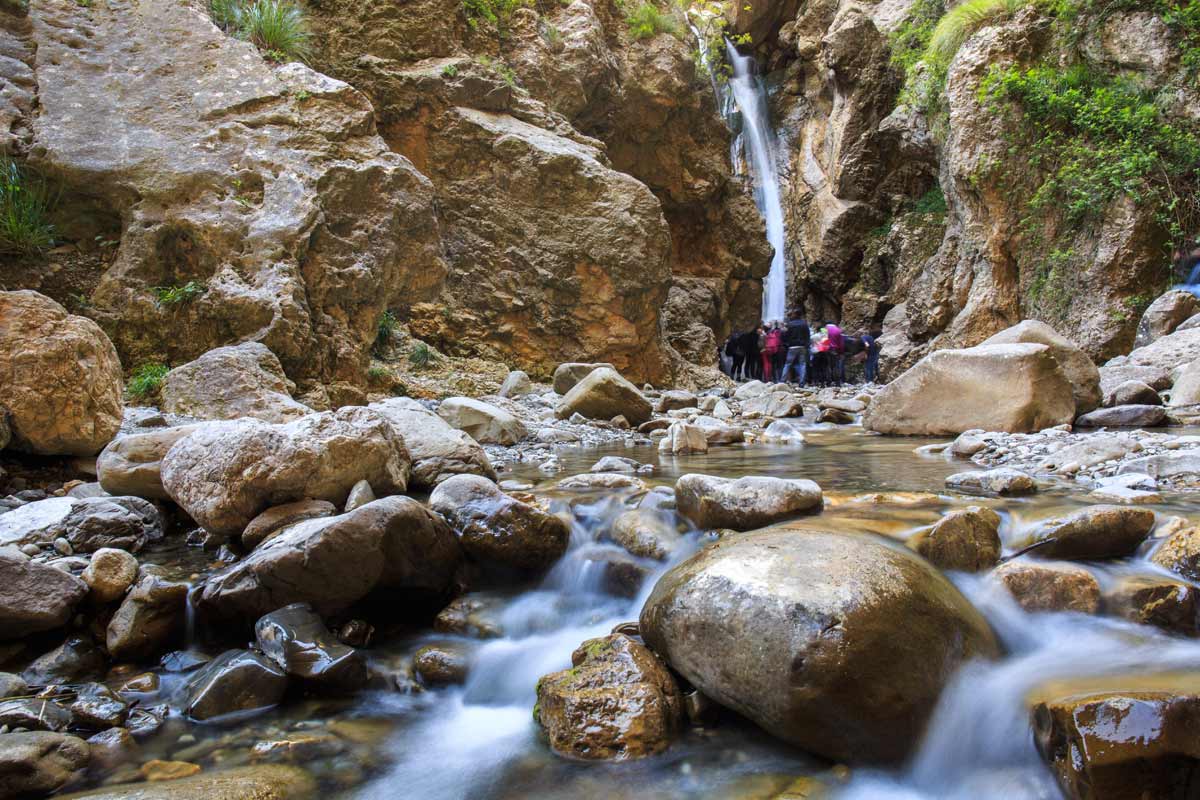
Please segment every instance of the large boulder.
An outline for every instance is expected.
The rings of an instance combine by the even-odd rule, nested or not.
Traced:
[[[1181,369],[1171,388],[1169,405],[1171,414],[1180,421],[1190,424],[1200,421],[1200,358],[1189,363]]]
[[[514,415],[495,405],[464,397],[452,397],[443,401],[438,410],[438,415],[452,427],[468,434],[477,442],[485,444],[514,445],[529,435],[527,429]]]
[[[74,550],[80,552],[93,552],[101,548],[110,547],[136,552],[148,542],[162,539],[163,525],[160,513],[152,503],[137,497],[94,497],[88,498],[56,497],[27,504],[0,516],[0,545],[50,544],[59,538],[65,538]]]
[[[1166,292],[1153,301],[1143,314],[1139,322],[1134,343],[1134,348],[1140,348],[1174,332],[1181,324],[1200,311],[1200,300],[1189,291],[1177,289]]]
[[[1193,672],[1153,674],[1137,673],[1057,682],[1039,687],[1032,693],[1034,738],[1038,749],[1055,774],[1067,797],[1083,800],[1133,800],[1137,798],[1183,798],[1195,795],[1195,774],[1200,765],[1200,740],[1196,729],[1200,708],[1200,674]]]
[[[679,478],[675,486],[677,510],[701,528],[725,528],[742,531],[751,530],[798,516],[821,508],[823,504],[822,489],[811,480],[748,476],[737,480],[699,474],[687,474]]]
[[[1046,558],[1073,560],[1095,560],[1126,557],[1133,554],[1149,534],[1155,523],[1155,513],[1147,509],[1110,505],[1096,505],[1070,515],[1040,523],[1027,534],[1027,545],[1031,554]]]
[[[483,448],[465,432],[454,429],[440,417],[415,400],[408,398],[395,398],[370,404],[369,408],[380,413],[403,438],[412,460],[412,472],[411,477],[413,488],[429,490],[445,479],[458,474],[474,474],[494,479],[496,475]]]
[[[9,409],[10,447],[35,454],[92,456],[100,451],[118,432],[123,415],[121,362],[111,341],[96,323],[86,318],[68,314],[61,305],[33,291],[0,292],[0,407]]]
[[[650,403],[633,384],[623,378],[616,370],[606,367],[600,367],[591,371],[564,396],[558,405],[555,412],[560,419],[566,419],[577,413],[589,419],[608,420],[622,415],[632,425],[640,425],[652,417],[652,408]]]
[[[565,395],[586,376],[596,369],[604,367],[605,368],[615,369],[614,365],[607,363],[576,363],[572,362],[558,365],[553,374],[552,382],[554,391],[560,395]]]
[[[161,406],[164,411],[202,419],[223,420],[250,417],[273,423],[287,422],[312,413],[312,409],[292,399],[288,380],[278,359],[273,352],[260,342],[246,342],[238,345],[215,348],[196,359],[173,369],[166,376],[161,387]]]
[[[981,345],[1024,343],[1042,344],[1047,346],[1073,388],[1076,415],[1083,414],[1098,407],[1102,401],[1099,370],[1088,355],[1079,347],[1044,322],[1030,319],[1019,323],[986,339]]]
[[[89,765],[89,745],[75,736],[43,731],[0,734],[0,797],[10,798],[39,797],[54,793],[80,774]]]
[[[445,517],[459,534],[464,550],[468,556],[484,565],[537,570],[549,568],[565,553],[570,537],[570,529],[560,518],[531,504],[520,501],[503,492],[491,481],[480,476],[461,475],[450,478],[438,485],[430,496],[430,507]]]
[[[270,508],[258,515],[246,526],[241,535],[241,543],[247,550],[252,550],[275,533],[294,524],[310,519],[330,517],[338,514],[338,510],[331,502],[320,500],[302,500]]]
[[[14,548],[0,546],[0,640],[17,639],[36,633],[61,627],[69,620],[75,608],[88,592],[87,585],[67,572],[32,561]]]
[[[199,607],[218,616],[255,620],[288,604],[306,602],[323,617],[344,611],[376,590],[390,590],[390,596],[409,599],[415,605],[446,600],[456,586],[463,553],[456,536],[442,518],[410,498],[395,496],[380,499],[337,517],[313,519],[298,523],[256,548],[244,559],[209,577],[198,599]]]
[[[902,760],[919,740],[945,684],[957,668],[970,659],[996,657],[999,645],[984,619],[945,577],[910,550],[871,535],[783,528],[725,537],[669,571],[659,580],[641,612],[640,628],[647,644],[704,695],[744,715],[773,734],[808,751],[830,758],[858,763]]]
[[[1074,389],[1047,344],[992,344],[959,350],[942,350],[931,353],[875,395],[862,420],[865,428],[883,433],[907,435],[952,435],[973,429],[1012,432],[1030,432],[1071,422],[1075,415]]]
[[[653,755],[666,749],[683,726],[684,701],[678,685],[665,665],[648,648],[626,635],[616,633],[585,642],[572,654],[572,668],[543,676],[538,682],[534,718],[545,732],[553,750],[568,757],[593,760],[629,760]]]
[[[240,534],[251,520],[268,507],[306,498],[327,500],[341,507],[356,482],[366,479],[378,494],[405,492],[410,468],[409,456],[401,437],[382,415],[364,407],[352,407],[311,415],[289,423],[272,424],[249,420],[214,423],[202,426],[177,442],[162,459],[162,482],[167,492],[195,521],[213,534],[227,538]]]
[[[708,440],[704,429],[678,421],[673,423],[666,430],[666,434],[659,442],[659,451],[671,455],[702,454],[708,452]]]
[[[98,481],[105,492],[114,495],[130,495],[150,499],[170,499],[161,481],[161,460],[177,441],[197,429],[198,425],[183,425],[141,433],[121,435],[114,439],[106,446],[97,459],[97,469]]]

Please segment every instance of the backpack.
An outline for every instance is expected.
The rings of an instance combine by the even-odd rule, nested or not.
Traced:
[[[779,330],[773,330],[766,335],[765,346],[765,352],[772,355],[776,354],[782,349],[783,341],[783,332]]]

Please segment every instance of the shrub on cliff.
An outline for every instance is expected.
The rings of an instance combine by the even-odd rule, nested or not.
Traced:
[[[643,3],[627,16],[627,21],[631,34],[636,39],[648,39],[663,33],[678,35],[680,28],[678,21],[668,13],[664,12],[651,3]]]

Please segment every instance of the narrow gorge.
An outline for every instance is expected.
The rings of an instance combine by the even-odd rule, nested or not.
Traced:
[[[1200,148],[1200,0],[210,0],[0,0],[0,800],[391,800],[977,800],[1181,800],[1200,797]]]

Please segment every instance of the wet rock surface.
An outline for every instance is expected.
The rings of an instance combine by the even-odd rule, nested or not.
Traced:
[[[89,765],[89,746],[77,737],[55,733],[32,731],[34,732],[0,734],[0,795],[13,798],[42,796],[59,790]]]
[[[255,625],[257,643],[263,654],[292,677],[325,688],[348,690],[362,687],[367,680],[366,659],[362,653],[337,641],[321,619],[305,604],[292,604],[262,617]]]
[[[1041,562],[1021,559],[1008,562],[999,567],[990,576],[1004,586],[1020,607],[1029,612],[1050,611],[1071,611],[1090,614],[1100,609],[1101,593],[1098,581],[1087,568],[1069,563]]]
[[[681,476],[676,485],[676,501],[679,512],[690,519],[700,528],[728,528],[736,530],[751,530],[819,509],[823,503],[821,488],[813,481],[784,479],[765,477],[745,477],[736,480],[695,474]]]
[[[979,572],[995,566],[1000,559],[1001,545],[999,534],[1000,518],[993,510],[985,508],[973,507],[946,515],[929,529],[918,534],[915,542],[910,542],[916,551],[940,569]]]
[[[1073,560],[1095,560],[1128,556],[1134,553],[1149,534],[1155,523],[1155,514],[1150,510],[1108,505],[1102,505],[1082,510],[1064,518],[1046,521],[1037,526],[1029,535],[1028,552],[1039,557]]]
[[[240,712],[252,713],[265,710],[281,701],[288,684],[287,675],[277,664],[261,655],[248,650],[231,650],[223,653],[200,669],[188,679],[183,706],[188,716],[199,721],[212,720]]]
[[[74,609],[87,593],[88,588],[86,584],[68,573],[32,561],[26,556],[13,548],[0,548],[0,640],[16,639],[33,633],[55,629],[66,623]]]
[[[123,600],[107,627],[105,635],[106,648],[114,659],[128,660],[149,657],[161,651],[183,635],[189,589],[188,584],[147,573],[139,579]]]

